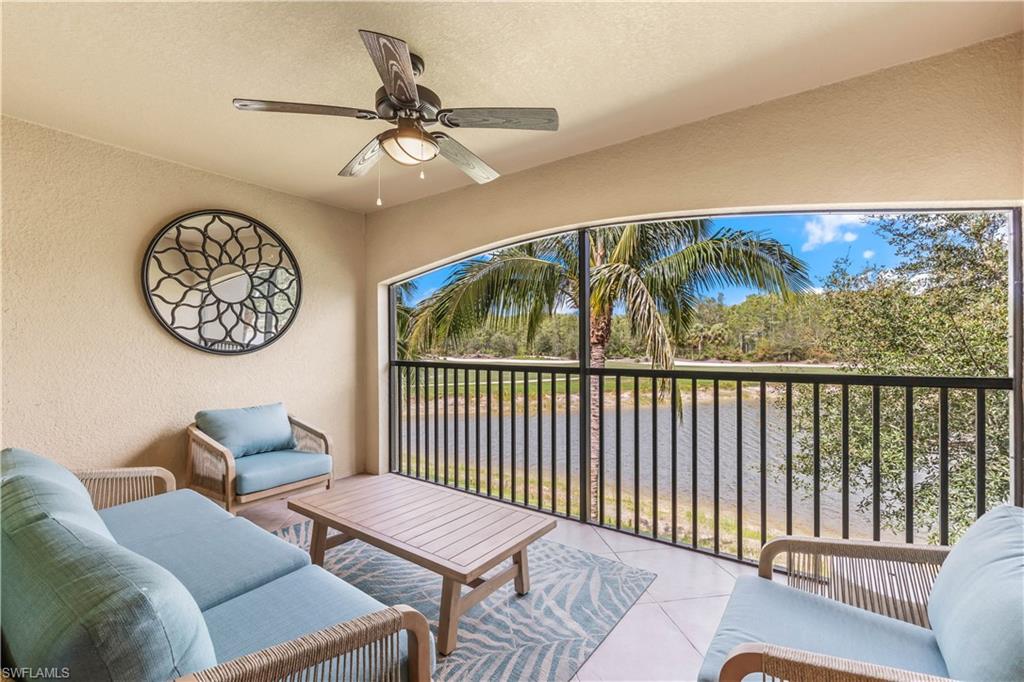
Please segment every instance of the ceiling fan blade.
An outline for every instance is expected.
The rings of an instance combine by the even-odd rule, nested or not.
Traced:
[[[358,31],[381,78],[386,92],[399,104],[414,108],[419,105],[419,100],[415,80],[413,67],[408,46],[404,41],[387,35],[364,30]]]
[[[439,132],[431,134],[438,144],[440,155],[451,162],[476,182],[482,184],[489,182],[499,177],[498,173],[465,147],[444,133]]]
[[[489,128],[556,131],[559,125],[558,114],[554,108],[458,108],[456,109],[443,109],[437,113],[437,118],[443,125],[453,128]]]
[[[286,102],[246,99],[237,98],[232,101],[236,108],[243,111],[254,111],[309,114],[347,117],[370,120],[379,118],[375,112],[367,110],[345,107],[326,105]]]
[[[364,175],[379,161],[381,152],[381,147],[377,138],[375,137],[354,157],[349,161],[343,169],[339,172],[339,176],[348,177],[355,177]]]

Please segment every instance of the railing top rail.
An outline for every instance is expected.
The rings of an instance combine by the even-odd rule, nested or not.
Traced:
[[[730,381],[807,384],[934,388],[1011,390],[1013,385],[1012,379],[1008,377],[977,377],[874,375],[846,373],[820,373],[776,371],[667,369],[605,367],[588,369],[590,375],[667,379],[696,379]],[[580,372],[578,365],[445,361],[395,360],[392,365],[402,367],[418,367],[551,373],[576,375]]]

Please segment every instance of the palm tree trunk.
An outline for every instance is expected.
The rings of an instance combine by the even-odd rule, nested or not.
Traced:
[[[595,519],[599,509],[599,477],[600,455],[600,426],[599,413],[602,396],[600,389],[603,377],[591,377],[590,382],[590,464],[589,468],[590,492],[590,518]],[[608,310],[597,314],[591,313],[590,333],[590,366],[594,368],[605,368],[606,348],[611,335],[612,311]]]

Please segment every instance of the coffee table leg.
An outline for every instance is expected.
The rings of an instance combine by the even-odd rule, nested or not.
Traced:
[[[524,595],[528,593],[530,588],[528,563],[527,556],[527,549],[523,548],[520,552],[513,554],[513,561],[518,567],[518,571],[514,580],[517,594]]]
[[[456,649],[461,590],[461,585],[451,578],[443,577],[437,646],[440,655],[447,655]]]
[[[327,525],[314,519],[313,523],[310,547],[310,552],[311,562],[316,565],[323,566],[326,547]]]

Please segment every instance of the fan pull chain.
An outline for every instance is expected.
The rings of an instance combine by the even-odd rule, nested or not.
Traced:
[[[377,193],[376,206],[382,206],[381,191],[381,169],[382,163],[378,163],[377,166],[378,170],[377,187]]]
[[[424,158],[424,134],[421,128],[420,133],[421,151],[420,158]],[[425,173],[423,167],[423,162],[420,163],[419,177],[421,180],[425,178]]]

